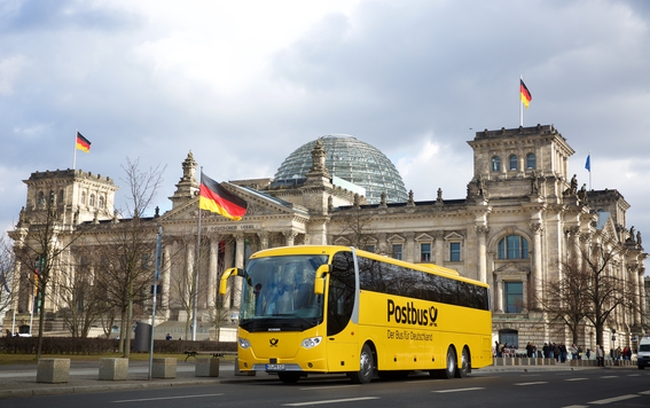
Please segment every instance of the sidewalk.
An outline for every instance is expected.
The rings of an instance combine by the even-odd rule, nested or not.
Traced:
[[[35,364],[13,365],[0,365],[0,399],[26,397],[41,395],[45,395],[137,389],[192,385],[219,384],[224,382],[241,381],[278,381],[277,377],[259,371],[256,376],[235,376],[233,362],[220,362],[219,377],[195,377],[195,365],[193,361],[177,363],[176,379],[148,379],[148,362],[133,361],[129,362],[129,371],[126,381],[113,381],[99,380],[99,362],[77,361],[71,361],[68,382],[62,384],[36,383],[37,369]],[[473,371],[478,375],[500,372],[558,371],[596,369],[600,367],[571,367],[567,364],[559,364],[551,366],[492,366]]]
[[[234,363],[225,361],[220,364],[219,377],[195,377],[195,362],[177,362],[176,378],[168,379],[156,378],[148,380],[149,366],[148,362],[130,361],[127,379],[122,381],[115,381],[99,380],[99,362],[83,362],[71,361],[68,382],[58,384],[40,383],[36,382],[37,370],[37,365],[0,365],[0,399],[16,397],[26,397],[38,395],[43,395],[105,391],[163,387],[185,385],[193,385],[216,384],[227,381],[243,380],[268,377],[264,374],[249,378],[245,376],[239,377],[234,375]]]

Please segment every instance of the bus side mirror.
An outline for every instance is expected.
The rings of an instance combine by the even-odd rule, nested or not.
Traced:
[[[219,292],[221,295],[225,295],[227,290],[227,279],[234,275],[236,276],[240,274],[238,268],[230,268],[225,271],[224,272],[222,276],[220,281]]]
[[[314,294],[321,295],[324,293],[325,280],[324,277],[326,274],[330,272],[330,264],[323,264],[317,269],[315,274],[314,289]]]

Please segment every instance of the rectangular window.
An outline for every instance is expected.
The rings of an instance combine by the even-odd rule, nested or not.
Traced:
[[[450,258],[449,258],[451,262],[460,262],[461,260],[461,246],[459,242],[452,242],[449,247],[450,249]]]
[[[420,258],[420,262],[430,262],[431,260],[431,244],[427,243],[422,243],[420,246],[420,250],[421,254]]]
[[[365,248],[366,251],[369,252],[370,252],[374,253],[375,251],[375,246],[373,245],[367,245]]]
[[[504,282],[505,310],[506,313],[520,313],[523,309],[523,282]]]
[[[395,244],[393,245],[392,246],[392,257],[395,259],[402,260],[402,245],[400,244]]]

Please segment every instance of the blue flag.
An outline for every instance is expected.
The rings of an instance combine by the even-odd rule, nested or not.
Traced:
[[[588,155],[586,159],[585,168],[586,169],[590,172],[591,171],[590,160],[590,155]]]

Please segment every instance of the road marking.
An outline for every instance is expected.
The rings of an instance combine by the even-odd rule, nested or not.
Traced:
[[[647,391],[639,392],[639,394],[644,395],[650,395],[650,390]]]
[[[112,401],[112,403],[121,403],[142,402],[146,401],[169,400],[179,399],[194,398],[201,398],[219,396],[223,396],[223,393],[218,393],[214,394],[207,394],[189,395],[171,396],[165,397],[145,398],[141,399],[121,400]]]
[[[629,374],[626,376],[631,377],[637,377],[641,375],[639,374]]]
[[[432,391],[430,392],[437,393],[447,393],[458,392],[471,391],[482,390],[486,388],[484,387],[470,387],[468,388],[464,388],[452,389],[442,390]]]
[[[567,379],[564,380],[568,382],[575,381],[581,381],[588,380],[588,378],[569,378]]]
[[[603,379],[618,378],[618,376],[616,375],[610,375],[608,376],[602,376],[599,378]]]
[[[521,386],[536,385],[545,384],[549,383],[546,381],[539,381],[535,382],[530,382],[520,383],[516,383],[513,385]]]
[[[629,394],[601,400],[600,400],[588,402],[588,404],[603,405],[608,404],[613,402],[617,402],[625,400],[639,397],[639,395],[633,394]]]
[[[570,405],[572,406],[567,406],[561,408],[588,408],[588,406],[586,405]]]
[[[334,385],[330,386],[325,386],[305,387],[299,389],[302,390],[307,391],[318,390],[332,389],[343,388],[348,388],[359,387],[362,385]]]
[[[318,405],[333,404],[345,402],[354,402],[368,400],[375,400],[380,398],[378,397],[360,397],[358,398],[350,398],[344,399],[328,400],[314,401],[298,403],[289,403],[283,404],[283,406],[298,407],[303,406]]]

